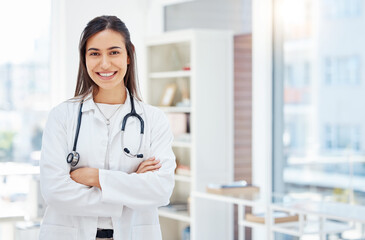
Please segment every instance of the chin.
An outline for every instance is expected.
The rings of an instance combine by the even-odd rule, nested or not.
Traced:
[[[111,82],[107,83],[103,82],[96,82],[97,86],[101,89],[106,90],[113,90],[118,88],[122,89],[124,88],[124,84],[120,82]]]

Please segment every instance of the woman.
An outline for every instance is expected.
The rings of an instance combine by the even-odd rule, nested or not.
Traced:
[[[174,185],[175,158],[171,146],[173,136],[166,117],[162,111],[138,100],[135,66],[135,53],[129,32],[124,23],[114,16],[102,16],[94,19],[88,23],[82,34],[79,47],[80,53],[80,62],[75,97],[62,103],[51,110],[44,132],[43,139],[41,163],[41,192],[48,206],[41,226],[40,239],[60,239],[64,240],[81,239],[161,239],[161,234],[157,208],[168,204]],[[132,109],[138,114],[128,118],[125,122],[125,130],[121,131],[123,120],[127,114],[131,113]],[[140,134],[143,128],[145,134]]]

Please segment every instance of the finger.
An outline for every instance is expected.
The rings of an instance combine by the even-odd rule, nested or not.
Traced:
[[[144,173],[149,171],[158,170],[162,165],[161,163],[157,163],[159,164],[151,165],[147,166],[138,170],[137,173]]]
[[[77,169],[72,171],[70,174],[71,179],[74,179],[72,180],[77,181],[82,175],[84,169],[83,168],[79,168]]]
[[[141,173],[145,173],[150,171],[154,171],[158,170],[161,166],[154,165],[156,166],[150,166],[143,169],[142,169]]]
[[[75,170],[71,172],[70,173],[70,177],[73,178],[74,178],[74,177],[76,173],[75,171],[77,171]]]
[[[148,159],[143,161],[144,162],[141,162],[137,169],[136,173],[141,173],[143,168],[145,168],[145,167],[158,164],[160,161],[161,160],[156,160],[155,157],[152,157]]]
[[[142,168],[150,166],[153,166],[159,164],[160,161],[158,160],[153,160],[155,161],[150,161],[145,163],[141,166]]]
[[[153,158],[148,159],[142,162],[140,166],[143,167],[150,165],[152,165],[156,164],[160,162],[160,160],[155,160],[154,156]]]
[[[155,157],[150,157],[152,158],[149,158],[143,161],[141,164],[142,165],[155,160]]]
[[[77,179],[77,173],[73,172],[71,172],[70,177],[72,180],[76,181]]]

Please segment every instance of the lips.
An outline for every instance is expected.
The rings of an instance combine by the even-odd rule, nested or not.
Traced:
[[[104,80],[109,80],[111,79],[116,75],[117,71],[113,72],[96,72],[99,77],[100,78]]]

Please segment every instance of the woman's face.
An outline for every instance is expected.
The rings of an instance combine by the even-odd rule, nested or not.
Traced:
[[[97,33],[88,39],[86,45],[86,63],[87,71],[92,80],[96,83],[100,90],[118,90],[124,89],[124,82],[123,80],[127,70],[127,66],[129,63],[129,57],[128,57],[123,36],[119,32],[108,29]]]

